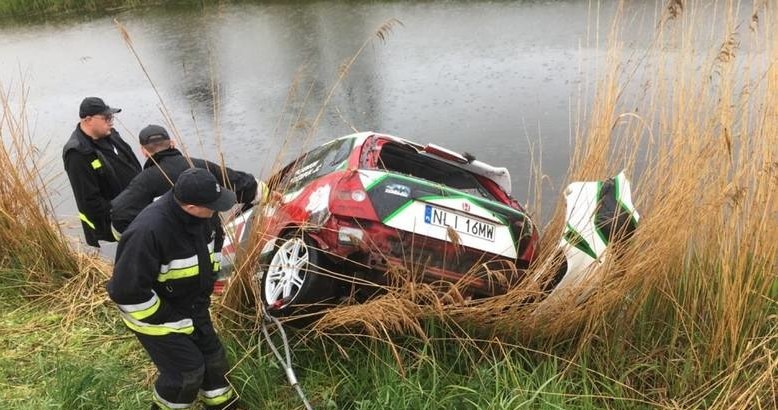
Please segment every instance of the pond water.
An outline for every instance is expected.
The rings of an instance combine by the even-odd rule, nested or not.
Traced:
[[[473,154],[482,161],[510,168],[514,197],[527,204],[533,153],[542,152],[543,173],[549,176],[543,195],[544,215],[556,200],[568,166],[575,106],[583,95],[591,94],[598,63],[602,65],[608,25],[616,5],[592,5],[589,1],[447,2],[301,2],[266,4],[243,3],[199,8],[153,7],[106,15],[0,26],[0,83],[18,102],[21,82],[30,90],[25,106],[33,140],[45,151],[57,214],[76,225],[74,200],[61,165],[60,150],[77,122],[79,101],[86,96],[101,96],[109,104],[123,109],[115,126],[132,146],[137,147],[137,132],[148,123],[164,124],[163,108],[168,111],[190,155],[216,160],[220,151],[229,166],[267,178],[277,156],[286,161],[305,148],[354,131],[373,130]],[[333,94],[315,131],[310,129],[344,65],[366,44]],[[627,14],[647,16],[645,26],[651,28],[657,5],[640,6]],[[142,67],[123,40],[114,18],[126,27]],[[381,40],[374,32],[389,19],[400,20]]]

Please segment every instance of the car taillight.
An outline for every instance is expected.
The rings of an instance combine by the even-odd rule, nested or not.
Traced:
[[[332,214],[369,220],[378,220],[375,211],[361,182],[358,172],[353,172],[348,175],[343,177],[332,191],[330,199],[330,210]]]
[[[353,201],[360,202],[364,201],[367,197],[367,195],[365,191],[361,190],[353,190],[355,191],[351,191],[351,198]]]
[[[361,202],[367,199],[367,195],[364,190],[357,189],[351,191],[347,190],[343,191],[335,191],[333,199],[340,201],[348,201]]]

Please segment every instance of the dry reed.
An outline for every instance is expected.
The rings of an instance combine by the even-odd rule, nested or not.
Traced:
[[[0,119],[0,167],[3,171],[0,177],[0,241],[3,245],[0,249],[0,259],[6,267],[10,266],[22,269],[29,283],[50,284],[54,279],[72,275],[77,272],[77,261],[53,216],[53,212],[41,173],[41,153],[31,141],[25,108],[28,90],[21,83],[17,97],[13,98],[12,90],[0,86],[0,102],[2,109]],[[14,100],[19,102],[16,110],[13,104]]]
[[[398,267],[378,298],[329,310],[315,321],[308,334],[322,339],[352,335],[383,339],[395,351],[401,348],[393,342],[398,335],[412,334],[423,340],[428,339],[426,322],[432,318],[464,344],[473,344],[479,331],[493,338],[536,345],[545,352],[561,341],[573,341],[568,356],[599,355],[615,350],[626,354],[643,342],[652,347],[630,367],[659,356],[670,372],[677,370],[673,363],[688,361],[691,369],[683,378],[690,385],[672,392],[672,382],[638,372],[628,377],[631,390],[644,390],[640,400],[670,408],[775,408],[778,347],[775,283],[778,264],[778,203],[778,75],[778,36],[769,23],[775,21],[774,8],[756,5],[747,25],[739,22],[735,4],[727,2],[716,38],[694,30],[710,24],[698,22],[694,4],[671,0],[660,19],[653,45],[646,52],[656,63],[654,71],[645,71],[647,88],[637,101],[629,101],[627,90],[639,67],[629,67],[622,61],[618,19],[613,23],[607,68],[600,79],[592,106],[578,110],[574,151],[568,175],[569,181],[603,179],[625,168],[633,178],[634,198],[643,219],[632,239],[611,249],[598,290],[582,304],[562,303],[542,312],[531,302],[539,293],[538,286],[527,279],[503,296],[476,300],[464,298],[456,285],[445,289],[412,281],[413,266]],[[0,164],[7,171],[0,181],[0,239],[5,243],[0,260],[25,268],[31,283],[50,283],[50,272],[88,272],[51,295],[56,301],[81,294],[67,312],[90,312],[105,299],[100,286],[109,267],[73,253],[52,219],[29,141],[23,113],[12,113],[7,91],[2,91],[3,113],[0,123],[3,145]],[[239,255],[235,276],[224,296],[222,310],[234,328],[255,329],[259,320],[255,275],[259,251],[266,240],[266,223],[259,217],[251,232],[251,246]],[[563,225],[561,204],[543,233],[541,258],[530,269],[537,269],[549,261]],[[312,135],[335,89],[370,39],[344,67],[307,135]],[[599,366],[616,374],[623,370],[615,357],[604,357]],[[378,30],[374,37],[383,40],[395,23]],[[678,50],[671,58],[666,49]]]
[[[757,5],[747,25],[739,23],[735,4],[726,1],[717,36],[702,31],[694,5],[672,0],[661,18],[651,45],[637,62],[655,61],[650,70],[624,62],[619,39],[620,22],[617,18],[612,27],[606,71],[601,76],[592,105],[578,111],[574,150],[568,175],[569,181],[605,179],[624,168],[633,179],[633,197],[642,216],[641,225],[629,242],[615,245],[601,273],[604,280],[585,304],[561,303],[541,312],[529,301],[539,293],[537,285],[527,280],[503,296],[471,301],[448,297],[438,289],[415,283],[409,276],[384,287],[386,294],[366,303],[330,309],[313,325],[311,334],[321,337],[368,334],[393,346],[395,336],[411,334],[426,338],[424,322],[432,318],[448,326],[476,324],[499,338],[546,346],[571,338],[577,343],[572,355],[592,353],[592,342],[605,343],[604,349],[629,346],[631,338],[650,338],[668,334],[675,344],[661,353],[669,363],[682,357],[695,363],[689,379],[695,386],[684,399],[672,398],[655,379],[639,376],[634,383],[656,390],[650,399],[667,407],[775,407],[775,379],[778,372],[775,305],[778,258],[778,206],[775,200],[778,182],[778,67],[773,63],[778,57],[778,35],[759,23],[775,21],[774,10]],[[541,258],[531,269],[539,268],[554,256],[553,248],[561,233],[564,210],[561,204],[543,233]],[[627,96],[638,74],[645,75],[643,93],[633,102]],[[458,332],[457,338],[472,340],[467,332]],[[753,374],[744,385],[743,374]]]

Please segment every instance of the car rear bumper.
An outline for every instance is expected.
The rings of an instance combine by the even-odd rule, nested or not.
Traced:
[[[374,280],[384,283],[388,281],[386,273],[402,273],[403,279],[432,283],[440,282],[446,286],[454,285],[464,292],[484,296],[488,296],[503,293],[513,284],[517,283],[524,275],[526,266],[517,266],[516,261],[502,256],[464,247],[460,245],[399,230],[374,222],[351,220],[344,218],[332,217],[327,228],[314,235],[335,259],[347,260],[365,268],[375,275]]]

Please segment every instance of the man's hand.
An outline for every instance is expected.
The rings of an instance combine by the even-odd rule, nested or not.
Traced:
[[[270,189],[268,185],[262,181],[257,180],[257,193],[256,197],[252,202],[252,204],[257,205],[262,205],[266,204],[270,202],[279,202],[283,196],[280,192]]]

